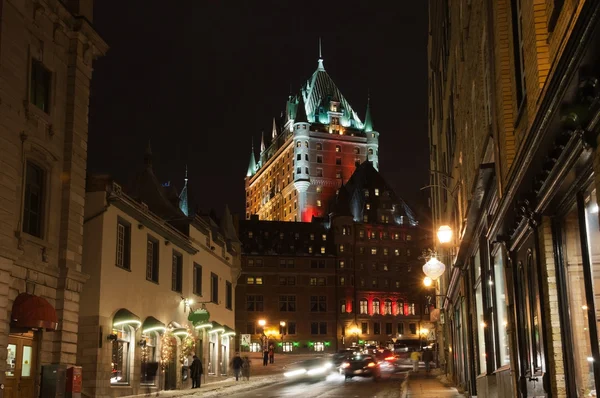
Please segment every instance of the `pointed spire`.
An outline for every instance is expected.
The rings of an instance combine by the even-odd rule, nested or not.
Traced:
[[[323,62],[322,51],[321,37],[319,37],[319,53],[318,66],[318,70],[322,71],[326,70],[324,68]]]
[[[365,116],[364,131],[367,132],[372,132],[373,130],[373,125],[370,108],[370,95],[369,95],[367,104],[367,108]]]
[[[306,112],[305,104],[303,100],[303,96],[304,95],[300,94],[296,109],[296,113],[294,123],[301,123],[303,122],[307,124],[308,120]]]
[[[272,138],[273,140],[276,139],[277,135],[277,130],[275,118],[273,118],[272,134]]]
[[[253,137],[252,140],[252,146],[250,159],[246,177],[250,177],[253,176],[255,172],[256,168],[256,162],[255,158],[253,142]]]
[[[148,141],[144,156],[144,163],[146,167],[151,168],[152,166],[152,155],[151,144],[151,140],[149,137]]]
[[[189,216],[188,195],[188,171],[187,164],[185,170],[184,186],[179,196],[179,207],[183,213],[187,216]]]
[[[261,134],[261,146],[260,150],[262,154],[265,150],[266,149],[264,137],[264,131],[262,131]]]

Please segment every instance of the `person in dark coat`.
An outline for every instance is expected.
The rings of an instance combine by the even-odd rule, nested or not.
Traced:
[[[240,356],[239,352],[236,352],[235,356],[232,360],[232,366],[236,381],[238,381],[242,369],[243,361],[241,357]]]
[[[432,350],[426,348],[423,353],[422,355],[422,359],[425,364],[425,369],[428,374],[431,370],[431,363],[434,359],[434,356]]]
[[[274,362],[274,347],[272,343],[269,347],[269,363],[273,364]]]
[[[265,347],[263,351],[263,366],[267,366],[269,361],[269,352],[267,348]]]
[[[195,355],[194,354],[192,363],[190,367],[190,371],[192,380],[192,388],[199,388],[201,383],[201,376],[203,373],[203,366],[201,360]]]

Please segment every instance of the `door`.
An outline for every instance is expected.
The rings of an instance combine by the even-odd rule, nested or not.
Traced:
[[[513,253],[516,266],[513,271],[517,326],[519,369],[519,390],[522,397],[546,397],[548,393],[547,352],[545,345],[543,324],[545,324],[544,316],[543,299],[541,295],[541,271],[537,253],[538,246],[537,231],[533,231],[520,247]]]
[[[7,358],[6,377],[4,395],[5,398],[34,398],[36,368],[35,359],[36,348],[32,336],[9,335],[9,340]]]

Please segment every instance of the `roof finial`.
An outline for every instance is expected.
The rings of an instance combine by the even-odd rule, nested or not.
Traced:
[[[275,118],[273,118],[272,134],[272,138],[273,140],[276,139],[277,135],[277,128]]]
[[[322,50],[321,37],[319,37],[319,53],[318,66],[318,70],[324,71],[323,61],[322,54]]]
[[[265,144],[264,135],[264,131],[262,131],[261,134],[261,155],[263,151],[264,152],[266,148]]]

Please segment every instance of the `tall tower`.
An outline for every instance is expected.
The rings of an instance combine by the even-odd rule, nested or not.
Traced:
[[[285,221],[310,221],[313,216],[321,217],[327,214],[329,202],[334,198],[340,186],[349,179],[358,165],[369,159],[378,170],[378,147],[379,133],[374,131],[369,101],[364,124],[326,71],[323,59],[320,52],[316,70],[301,87],[299,93],[288,97],[282,119],[278,122],[274,120],[270,139],[263,134],[261,138],[261,150],[257,163],[252,153],[245,180],[246,190],[246,219],[256,214],[259,219]],[[279,123],[281,130],[276,129]]]

